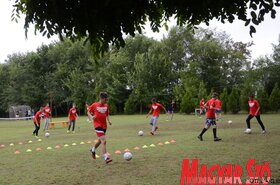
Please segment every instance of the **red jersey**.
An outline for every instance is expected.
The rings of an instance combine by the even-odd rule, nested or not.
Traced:
[[[33,121],[35,124],[37,119],[37,123],[40,123],[41,119],[41,117],[42,111],[38,110],[40,111],[37,111],[33,119]]]
[[[44,109],[44,118],[49,118],[51,113],[51,110],[49,106],[45,106]]]
[[[254,99],[253,100],[249,100],[248,103],[250,109],[250,113],[249,114],[253,116],[258,115],[260,115],[260,111],[258,111],[259,107],[260,107],[258,101]]]
[[[200,109],[204,109],[204,100],[200,100],[199,106],[200,104]]]
[[[71,108],[69,111],[69,118],[71,121],[76,120],[77,115],[77,111],[76,108]]]
[[[152,116],[157,116],[158,118],[161,109],[163,108],[163,105],[159,103],[153,103],[151,106],[151,110],[153,110],[153,112]]]
[[[208,100],[205,105],[207,109],[206,116],[206,117],[211,119],[215,119],[215,109],[213,109],[217,106],[215,106],[216,102],[214,98],[213,98],[209,100]]]
[[[93,114],[94,116],[94,128],[100,127],[104,129],[107,129],[107,125],[106,118],[109,114],[109,108],[107,104],[101,104],[100,102],[96,102],[89,106],[89,112]]]
[[[222,106],[222,101],[218,99],[216,99],[215,102],[215,108],[221,110]]]

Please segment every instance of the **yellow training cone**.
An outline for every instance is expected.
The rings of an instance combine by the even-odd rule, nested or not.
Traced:
[[[170,144],[170,142],[166,141],[165,144]]]
[[[42,140],[43,139],[38,139],[38,142],[41,142]]]
[[[47,150],[52,150],[52,147],[47,147]]]
[[[10,146],[14,146],[14,143],[11,143]]]
[[[72,146],[76,146],[77,144],[76,143],[72,143]]]
[[[151,144],[150,147],[155,147],[155,145],[153,144]]]
[[[149,148],[147,147],[149,146],[146,145],[142,146],[142,148]]]
[[[101,156],[97,155],[96,154],[96,158],[99,158]]]
[[[32,143],[31,139],[30,141],[29,139],[28,143]]]
[[[83,142],[83,141],[79,143],[81,144],[86,144]]]
[[[64,147],[68,147],[70,145],[66,144],[65,143]]]
[[[32,152],[32,150],[31,149],[27,149],[26,152]]]

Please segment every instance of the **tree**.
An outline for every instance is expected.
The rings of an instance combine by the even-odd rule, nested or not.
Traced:
[[[219,97],[222,102],[222,109],[224,113],[227,113],[228,111],[228,107],[227,109],[228,105],[228,93],[227,88],[224,88],[222,92]]]
[[[63,38],[63,36],[73,39],[79,39],[85,37],[92,44],[95,55],[102,54],[109,48],[110,42],[118,47],[125,45],[123,34],[134,36],[136,32],[142,33],[142,30],[147,20],[149,20],[153,31],[158,31],[161,26],[173,16],[177,18],[177,25],[187,24],[191,27],[204,22],[208,25],[210,20],[216,18],[223,23],[226,21],[233,22],[236,18],[245,22],[246,27],[250,25],[250,34],[256,32],[254,25],[257,25],[263,21],[266,14],[271,14],[271,18],[275,18],[276,12],[275,7],[280,5],[279,0],[262,0],[258,1],[252,0],[242,0],[236,1],[232,0],[224,1],[200,1],[146,0],[115,1],[111,0],[106,1],[78,0],[71,0],[73,1],[63,0],[56,1],[50,0],[39,1],[33,0],[15,0],[14,8],[12,16],[14,20],[21,14],[26,15],[24,26],[27,32],[30,23],[35,23],[35,29],[48,37],[56,34]]]
[[[269,101],[271,110],[277,112],[280,108],[280,90],[277,83],[276,83],[273,89],[271,95],[270,93]]]
[[[239,99],[240,96],[237,88],[235,86],[232,90],[230,96],[229,94],[228,103],[228,110],[232,112],[233,114],[237,114],[240,110],[240,106]]]
[[[269,104],[269,97],[267,93],[264,89],[259,89],[261,90],[257,91],[257,98],[260,104],[262,114],[263,113],[268,112],[270,107]]]

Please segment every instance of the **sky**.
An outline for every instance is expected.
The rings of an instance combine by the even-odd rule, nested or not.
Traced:
[[[27,40],[25,36],[24,23],[24,18],[20,19],[18,23],[11,21],[11,16],[13,8],[12,6],[12,2],[7,0],[0,0],[0,21],[1,25],[0,34],[0,63],[2,63],[6,60],[8,55],[15,53],[24,53],[34,51],[43,44],[49,44],[59,39],[55,36],[49,39],[46,37],[42,37],[40,33],[34,34],[34,30],[30,29],[28,32],[28,36]],[[279,41],[280,29],[280,10],[278,7],[277,12],[276,19],[272,19],[268,16],[265,17],[265,21],[256,27],[257,33],[253,34],[253,38],[250,37],[249,32],[249,27],[245,27],[243,22],[239,21],[235,21],[231,24],[229,23],[223,24],[215,20],[210,22],[210,28],[219,31],[224,31],[236,42],[248,42],[253,41],[254,45],[249,48],[252,53],[252,59],[256,59],[261,56],[271,55],[273,51],[272,43],[278,45]],[[164,36],[162,35],[167,35],[167,31],[163,27],[159,33],[154,33],[149,29],[149,25],[145,27],[147,28],[144,32],[146,36],[155,38],[155,39],[159,40]],[[170,27],[175,25],[174,21],[169,23],[169,27]],[[199,26],[206,28],[207,26],[203,24]]]

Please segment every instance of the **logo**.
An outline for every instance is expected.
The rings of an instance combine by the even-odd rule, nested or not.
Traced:
[[[159,107],[154,105],[152,107],[153,109],[157,109]]]
[[[107,107],[98,107],[96,108],[99,113],[105,113],[107,111]]]
[[[217,164],[210,166],[208,166],[205,164],[200,165],[200,171],[199,168],[198,159],[193,159],[191,163],[187,158],[183,161],[180,185],[226,185],[224,184],[231,185],[241,184],[250,185],[264,185],[276,183],[280,179],[275,179],[271,178],[271,171],[269,166],[269,162],[265,162],[262,164],[258,164],[255,159],[249,159],[246,165],[246,170],[243,170],[242,166],[238,164],[227,164],[223,165]],[[244,181],[243,183],[241,179],[247,179]]]
[[[254,103],[249,103],[249,106],[252,107],[256,104]]]

